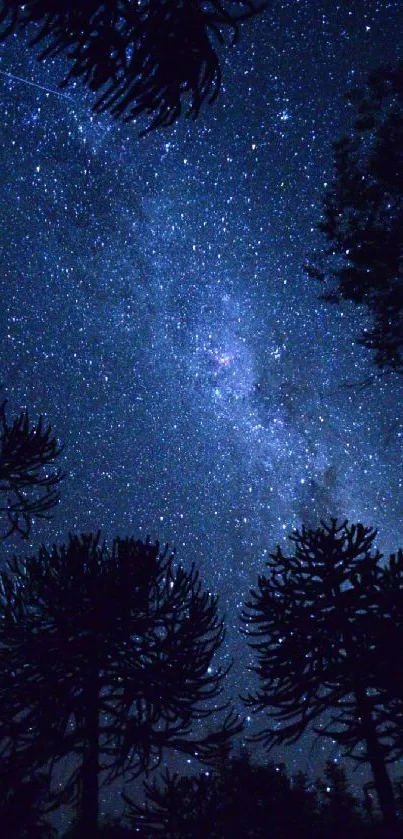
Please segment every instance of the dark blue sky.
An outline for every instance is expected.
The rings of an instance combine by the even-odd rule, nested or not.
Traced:
[[[1,376],[12,413],[27,405],[32,414],[43,412],[65,445],[62,502],[52,525],[34,528],[32,542],[64,540],[70,530],[153,537],[176,545],[181,562],[196,561],[207,585],[220,594],[229,627],[225,654],[237,657],[236,679],[245,679],[246,649],[237,632],[237,609],[263,568],[264,556],[297,525],[318,523],[319,516],[336,515],[379,527],[379,548],[389,551],[403,544],[402,382],[388,378],[363,391],[344,389],[343,384],[364,379],[371,371],[371,354],[352,343],[365,322],[365,313],[353,306],[331,307],[318,300],[319,288],[303,274],[302,266],[316,244],[321,195],[331,176],[331,143],[348,129],[353,115],[342,96],[352,83],[362,83],[369,69],[401,57],[402,2],[335,2],[273,2],[259,19],[245,24],[239,45],[225,52],[223,89],[218,101],[194,122],[184,121],[138,140],[138,127],[91,116],[91,96],[78,85],[59,96],[56,83],[63,76],[63,63],[40,65],[17,37],[0,47],[3,158],[1,182],[2,249]]]

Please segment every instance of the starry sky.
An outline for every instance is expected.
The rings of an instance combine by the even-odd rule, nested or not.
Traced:
[[[316,527],[320,517],[339,516],[379,527],[378,547],[389,552],[403,544],[402,379],[388,377],[363,390],[345,386],[365,379],[372,371],[370,353],[353,342],[366,323],[366,312],[351,304],[334,307],[319,301],[319,287],[302,272],[317,243],[321,196],[332,175],[332,142],[348,131],[354,115],[342,98],[349,86],[362,83],[370,69],[402,57],[403,4],[398,0],[318,0],[275,0],[259,18],[244,25],[239,44],[223,53],[224,88],[214,106],[206,107],[196,122],[185,121],[139,138],[144,122],[121,124],[91,114],[92,97],[78,84],[58,92],[65,67],[63,60],[40,65],[20,35],[0,46],[0,93],[2,104],[1,233],[1,379],[11,415],[27,406],[32,416],[43,413],[64,445],[62,500],[52,523],[34,527],[30,547],[45,541],[64,541],[69,531],[101,530],[107,539],[117,535],[151,536],[176,547],[180,561],[197,563],[207,587],[219,594],[228,627],[224,656],[236,656],[234,684],[244,683],[248,654],[238,632],[238,610],[264,566],[264,556],[303,522]]]

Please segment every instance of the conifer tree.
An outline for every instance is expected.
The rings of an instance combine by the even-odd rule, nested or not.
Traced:
[[[267,573],[259,577],[257,588],[252,591],[243,613],[243,620],[250,645],[257,657],[257,665],[252,668],[259,676],[259,688],[244,699],[255,712],[269,711],[269,725],[256,737],[269,748],[286,743],[295,743],[308,726],[322,736],[329,736],[343,747],[347,755],[358,761],[367,761],[370,765],[385,823],[392,825],[397,818],[393,790],[386,763],[395,759],[400,747],[390,724],[390,716],[403,710],[396,688],[380,668],[382,627],[386,632],[394,650],[401,648],[403,637],[403,609],[394,625],[391,619],[390,608],[382,593],[385,577],[380,562],[382,556],[373,546],[377,531],[359,524],[338,523],[335,519],[315,530],[298,529],[289,537],[294,551],[287,555],[280,547],[269,557]],[[401,602],[403,586],[401,577],[395,577],[395,585]]]
[[[403,372],[403,273],[402,260],[403,238],[403,62],[394,67],[384,67],[370,74],[365,89],[352,91],[346,98],[356,109],[356,119],[351,134],[334,144],[334,175],[324,195],[322,220],[318,226],[324,236],[325,244],[316,254],[313,266],[307,266],[307,273],[325,283],[324,300],[336,302],[342,299],[365,305],[373,323],[362,332],[357,342],[375,352],[375,364],[385,372]]]
[[[0,612],[0,641],[2,649],[2,666],[0,674],[0,751],[5,771],[47,771],[50,785],[55,767],[69,757],[66,783],[53,803],[72,802],[78,805],[80,823],[90,835],[95,835],[98,821],[99,782],[108,783],[122,776],[130,778],[157,765],[165,748],[172,748],[208,762],[241,725],[225,703],[218,701],[226,671],[211,662],[224,637],[223,622],[218,618],[217,599],[203,589],[195,566],[188,571],[174,563],[174,554],[154,543],[117,538],[109,550],[97,535],[71,536],[67,546],[41,549],[38,556],[9,562],[9,570],[1,575]],[[205,735],[201,728],[203,720],[215,715],[217,727]],[[221,724],[218,717],[225,707],[228,713]]]

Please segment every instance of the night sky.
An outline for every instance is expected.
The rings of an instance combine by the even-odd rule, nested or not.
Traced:
[[[403,3],[369,0],[338,2],[272,2],[262,16],[243,25],[239,45],[225,51],[223,90],[214,106],[205,107],[197,122],[185,121],[138,139],[144,121],[125,125],[91,115],[92,96],[79,83],[60,94],[57,87],[65,68],[63,61],[41,65],[17,36],[1,46],[0,89],[2,102],[1,229],[1,380],[11,416],[25,406],[33,417],[42,412],[64,444],[62,500],[51,525],[35,525],[30,545],[18,545],[21,552],[42,542],[65,541],[69,531],[102,530],[105,537],[149,535],[176,546],[180,562],[196,562],[208,589],[218,593],[228,626],[224,655],[237,658],[233,673],[234,693],[247,683],[248,652],[238,629],[239,608],[264,566],[264,555],[302,523],[317,527],[320,517],[339,516],[379,527],[378,546],[387,553],[403,545],[403,453],[402,378],[388,377],[363,390],[344,386],[364,379],[373,371],[370,352],[353,344],[366,322],[366,312],[353,305],[332,306],[319,300],[320,287],[304,275],[303,266],[320,240],[316,231],[323,191],[332,174],[332,143],[347,131],[355,114],[342,98],[350,85],[363,83],[369,70],[402,57]],[[282,754],[292,770],[297,765],[316,774],[319,748],[310,755],[300,744]]]

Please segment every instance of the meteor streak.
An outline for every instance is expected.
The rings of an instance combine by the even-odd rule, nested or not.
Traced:
[[[72,100],[74,98],[66,94],[46,87],[8,72],[0,70],[0,74],[9,78],[13,80],[18,81],[46,92],[54,95]]]

